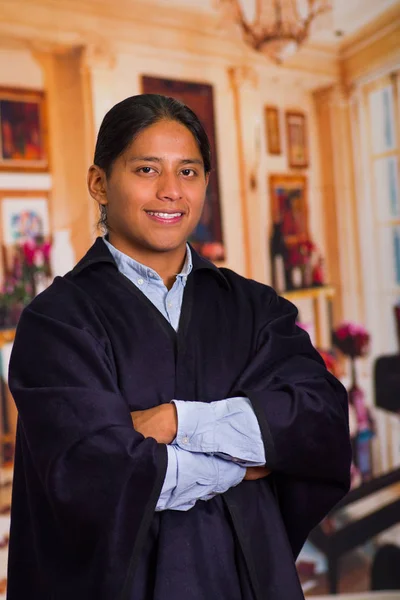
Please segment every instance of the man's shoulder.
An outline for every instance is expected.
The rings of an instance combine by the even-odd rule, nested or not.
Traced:
[[[271,286],[249,278],[245,277],[230,269],[221,266],[220,270],[228,281],[232,289],[237,292],[263,299],[271,298],[275,298],[277,295],[275,291]]]
[[[80,286],[76,285],[74,281],[65,276],[63,277],[57,276],[49,286],[32,300],[25,310],[31,313],[42,314],[58,320],[64,320],[68,321],[72,318],[74,320],[79,318],[79,314],[91,312],[90,307],[92,303],[90,298]]]

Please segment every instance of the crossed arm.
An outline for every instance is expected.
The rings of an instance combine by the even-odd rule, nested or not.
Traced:
[[[207,500],[244,480],[255,480],[267,476],[270,472],[264,465],[264,452],[256,418],[251,408],[247,407],[245,398],[236,398],[210,404],[190,402],[176,401],[145,410],[131,413],[134,428],[146,438],[150,437],[168,446],[169,466],[157,509],[189,510],[197,499]],[[212,404],[216,404],[220,412],[215,416],[219,422],[224,443],[215,445],[212,440],[215,426]],[[193,422],[193,416],[195,420],[195,431],[190,444],[188,436],[182,434],[182,425],[189,420]],[[250,433],[250,444],[254,450],[240,450],[239,446],[243,439],[249,444],[246,433]],[[196,485],[195,475],[202,481],[209,479],[208,485]],[[213,482],[214,473],[218,474],[220,481]],[[186,484],[193,488],[187,491],[182,489]],[[227,420],[232,423],[236,419],[233,430]],[[244,431],[234,431],[239,425]],[[188,443],[187,449],[181,447]],[[221,451],[216,453],[217,445]],[[175,486],[179,493],[174,493]],[[227,436],[227,426],[230,432]],[[176,471],[180,477],[175,476]]]

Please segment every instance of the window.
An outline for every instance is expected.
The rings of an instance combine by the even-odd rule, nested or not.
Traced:
[[[400,301],[400,105],[399,101],[400,81],[400,69],[397,72],[367,80],[357,82],[351,98],[352,107],[351,122],[353,137],[353,151],[356,183],[358,231],[366,323],[372,338],[370,362],[371,374],[374,360],[377,356],[399,352],[393,307]],[[378,429],[379,451],[374,459],[381,462],[383,471],[400,465],[400,433],[397,420],[376,409],[375,414]],[[371,381],[371,395],[373,386]]]
[[[381,268],[381,285],[394,304],[396,300],[395,295],[400,296],[400,202],[399,179],[399,161],[400,155],[397,131],[396,112],[399,108],[395,104],[396,95],[395,81],[389,82],[367,92],[369,113],[368,118],[370,136],[370,156],[373,185],[372,193],[375,218],[380,244],[378,262]]]

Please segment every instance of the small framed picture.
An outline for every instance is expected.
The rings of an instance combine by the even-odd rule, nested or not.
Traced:
[[[305,168],[309,166],[308,145],[306,126],[306,117],[303,112],[288,111],[285,113],[286,121],[288,156],[289,168]]]
[[[268,153],[273,155],[277,155],[281,154],[281,136],[280,131],[279,112],[277,107],[269,106],[265,106],[264,112],[265,114],[265,122],[266,136]]]
[[[0,232],[2,244],[2,266],[3,274],[8,272],[11,268],[16,246],[21,246],[26,242],[33,240],[50,240],[50,224],[48,192],[8,191],[0,191]]]
[[[289,248],[295,247],[309,239],[307,197],[307,184],[306,177],[302,175],[280,174],[272,174],[269,178],[269,184],[272,218],[272,223],[281,223],[285,245]]]
[[[48,171],[47,136],[44,95],[42,92],[15,88],[0,88],[0,170],[17,171]]]

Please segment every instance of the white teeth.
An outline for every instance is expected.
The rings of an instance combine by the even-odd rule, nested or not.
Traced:
[[[167,213],[156,212],[152,212],[148,211],[148,214],[154,216],[165,219],[170,219],[174,218],[179,217],[183,214],[179,212],[171,214]]]

